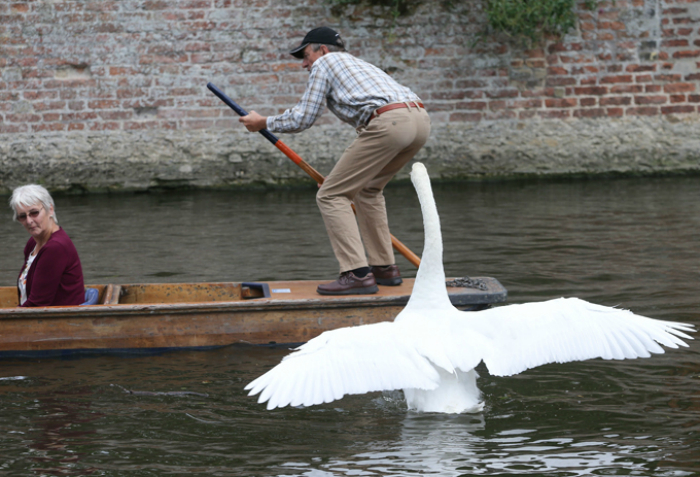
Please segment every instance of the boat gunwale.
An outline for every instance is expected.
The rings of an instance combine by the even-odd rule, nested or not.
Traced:
[[[281,298],[256,298],[225,301],[207,301],[164,303],[137,303],[39,307],[24,308],[20,307],[0,308],[0,320],[24,318],[62,318],[68,316],[83,318],[90,316],[107,317],[144,314],[155,315],[174,313],[179,314],[189,314],[209,312],[215,313],[261,311],[266,311],[345,308],[354,306],[361,307],[402,306],[408,302],[411,292],[407,294],[385,295],[356,295],[285,299]],[[450,298],[458,298],[456,306],[502,303],[506,301],[508,291],[493,277],[479,277],[488,280],[495,290],[478,290],[471,288],[449,288]],[[128,284],[123,287],[162,284]],[[464,293],[459,290],[472,290],[472,293]],[[265,282],[269,283],[291,283],[289,282]],[[222,283],[239,283],[237,282],[218,282]],[[171,285],[181,285],[176,282]],[[471,296],[475,300],[468,300]]]
[[[26,317],[36,315],[43,317],[61,317],[65,315],[83,315],[98,314],[102,316],[111,316],[141,312],[149,312],[149,314],[177,312],[184,313],[195,313],[205,311],[218,311],[223,312],[232,311],[239,308],[246,311],[257,311],[287,309],[294,309],[299,310],[311,308],[315,309],[336,308],[346,307],[350,305],[377,306],[389,306],[405,304],[408,297],[400,296],[393,297],[377,297],[373,300],[350,299],[331,301],[326,301],[319,299],[300,299],[292,300],[258,299],[254,302],[250,301],[187,302],[179,303],[127,304],[74,306],[47,307],[41,308],[0,308],[0,320],[18,317]]]

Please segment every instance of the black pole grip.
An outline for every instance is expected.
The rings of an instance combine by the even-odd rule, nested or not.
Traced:
[[[207,88],[232,109],[240,116],[247,116],[248,114],[246,111],[231,99],[222,91],[216,86],[210,82],[207,84]],[[259,132],[274,145],[280,140],[277,137],[267,129],[263,129],[259,131]]]

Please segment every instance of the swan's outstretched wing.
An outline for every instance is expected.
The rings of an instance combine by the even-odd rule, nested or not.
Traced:
[[[503,376],[512,375],[546,363],[578,361],[596,358],[617,359],[649,357],[651,353],[664,353],[662,345],[672,348],[688,345],[680,338],[694,339],[686,333],[695,331],[691,325],[642,317],[627,310],[596,305],[576,298],[562,298],[544,302],[505,306],[474,313],[461,313],[454,326],[463,330],[467,337],[475,331],[486,338],[483,360],[492,374]]]
[[[406,388],[435,389],[439,383],[439,374],[420,351],[421,346],[416,344],[411,336],[401,332],[401,325],[389,321],[376,324],[345,328],[325,332],[311,340],[283,359],[281,363],[267,373],[248,384],[245,389],[250,391],[249,395],[261,393],[258,402],[268,401],[267,408],[302,405],[307,406],[329,402],[342,398],[345,394],[360,394],[374,391],[391,390]]]

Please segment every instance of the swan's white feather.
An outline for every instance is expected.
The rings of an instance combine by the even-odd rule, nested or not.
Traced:
[[[384,322],[375,324],[340,329],[324,332],[285,357],[279,365],[246,386],[251,395],[261,392],[259,402],[268,401],[268,409],[290,405],[302,405],[307,406],[329,402],[336,400],[347,394],[360,394],[374,391],[402,389],[406,388],[435,389],[439,384],[438,373],[425,354],[434,354],[425,343],[419,343],[412,334],[395,330],[396,323]]]
[[[482,358],[491,374],[504,376],[515,374],[543,364],[576,361],[598,358],[609,359],[632,359],[665,352],[656,342],[671,348],[687,345],[679,338],[692,339],[687,333],[693,331],[692,327],[679,323],[662,321],[639,316],[627,310],[596,305],[576,298],[561,298],[543,302],[504,306],[473,313],[455,312],[454,319],[456,332],[452,334],[452,339],[459,339],[462,332],[467,337],[477,333],[487,340]]]
[[[453,307],[446,292],[439,219],[426,168],[417,162],[411,176],[421,203],[425,232],[425,247],[412,294],[407,305],[394,321],[328,331],[311,340],[283,359],[280,364],[245,387],[253,395],[260,393],[259,402],[268,402],[268,410],[288,405],[305,406],[330,402],[348,394],[403,389],[410,409],[433,412],[468,412],[481,410],[475,368],[482,360],[493,375],[512,375],[540,365],[592,359],[631,359],[665,352],[661,345],[671,348],[687,346],[682,339],[693,339],[687,334],[696,330],[690,325],[642,317],[627,310],[596,305],[576,298],[562,298],[543,302],[504,306],[477,312],[462,312]]]

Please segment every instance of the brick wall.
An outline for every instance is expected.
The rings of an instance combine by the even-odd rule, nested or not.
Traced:
[[[118,138],[123,143],[148,141],[149,135],[175,143],[187,137],[190,144],[242,132],[233,113],[206,89],[206,82],[216,83],[244,107],[269,115],[292,106],[304,90],[307,74],[287,52],[312,27],[326,23],[342,32],[351,52],[380,66],[420,94],[431,114],[436,138],[442,129],[495,127],[510,131],[559,122],[574,124],[579,120],[605,121],[646,118],[656,121],[693,122],[698,119],[700,100],[700,0],[619,0],[601,3],[594,12],[579,7],[579,26],[562,40],[530,49],[518,48],[501,38],[478,39],[486,23],[481,0],[459,0],[450,12],[426,1],[412,17],[400,18],[394,26],[380,7],[351,6],[335,11],[323,0],[304,2],[285,0],[10,0],[0,3],[0,153],[5,171],[0,173],[0,188],[42,176],[42,158],[31,154],[33,142],[57,162],[80,158],[87,164],[95,161],[95,141]],[[320,123],[331,129],[342,126],[328,113]],[[98,147],[100,159],[109,160],[110,148]],[[179,151],[186,156],[189,145],[178,144]],[[109,173],[119,176],[118,166]],[[132,157],[142,154],[135,147]]]

